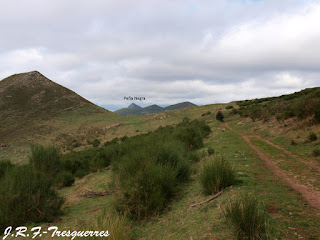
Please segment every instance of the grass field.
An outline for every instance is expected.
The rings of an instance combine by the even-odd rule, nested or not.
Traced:
[[[127,117],[121,119],[124,125],[109,131],[101,140],[105,140],[114,136],[134,135],[147,132],[156,128],[161,125],[176,124],[184,117],[195,118],[205,118],[213,130],[206,140],[203,148],[197,150],[201,158],[200,162],[193,164],[191,180],[183,185],[183,189],[174,199],[166,210],[158,216],[154,216],[138,222],[132,222],[132,232],[128,239],[235,239],[231,226],[225,223],[221,210],[229,199],[236,198],[244,193],[257,197],[258,201],[265,206],[269,216],[268,221],[268,239],[320,239],[320,219],[319,210],[310,205],[305,198],[285,181],[274,174],[259,157],[255,151],[247,144],[237,132],[232,131],[216,120],[214,114],[201,117],[202,113],[209,111],[214,113],[224,105],[216,105],[193,108],[147,116]],[[64,215],[57,219],[55,223],[40,224],[44,230],[49,226],[58,226],[60,230],[89,230],[97,216],[101,215],[104,209],[108,212],[113,212],[113,194],[110,185],[112,172],[110,168],[90,174],[81,179],[77,179],[73,186],[59,190],[59,194],[67,200],[63,207]],[[247,134],[251,142],[291,177],[303,184],[318,189],[319,185],[319,176],[317,171],[307,171],[309,166],[292,158],[280,150],[271,146],[260,139],[255,137],[252,130],[258,127],[257,122],[253,125],[249,122],[242,124],[238,124],[239,120],[225,112],[226,120],[234,130]],[[203,164],[216,156],[220,156],[234,163],[237,177],[240,181],[217,198],[211,201],[191,208],[192,204],[200,202],[210,197],[203,194],[199,181],[199,175]],[[290,140],[283,137],[273,136],[264,132],[263,137],[289,150],[294,154],[319,167],[319,162],[308,154],[311,148],[308,144],[291,147]],[[97,192],[109,192],[104,196],[85,197],[87,190]],[[215,150],[215,154],[209,156],[206,151],[210,146]],[[103,125],[102,119],[97,119],[95,127]],[[48,234],[40,239],[52,239]],[[30,224],[29,228],[38,225]],[[114,122],[120,120],[116,118]],[[69,120],[74,122],[79,120]]]

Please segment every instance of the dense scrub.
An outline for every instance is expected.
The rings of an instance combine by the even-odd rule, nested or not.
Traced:
[[[158,213],[163,210],[172,197],[178,193],[182,183],[188,181],[191,171],[191,165],[193,158],[190,152],[203,146],[203,138],[209,134],[210,128],[202,122],[195,121],[181,123],[176,127],[161,127],[154,132],[144,136],[139,136],[128,139],[120,145],[116,161],[113,161],[113,168],[115,172],[115,185],[118,186],[118,193],[116,201],[116,206],[119,211],[127,213],[131,218],[138,219],[142,219],[148,216]]]
[[[264,98],[260,99],[242,101],[236,102],[240,107],[239,114],[246,117],[250,117],[253,121],[258,120],[263,120],[268,121],[271,117],[275,116],[278,120],[287,119],[291,117],[296,117],[299,119],[304,119],[308,117],[313,117],[315,123],[320,123],[320,88],[313,88],[311,89],[306,89],[296,93],[287,95],[283,95],[279,97]]]
[[[188,181],[191,171],[191,163],[199,159],[192,151],[203,146],[203,140],[211,131],[209,126],[197,120],[192,121],[188,120],[174,127],[160,127],[154,132],[129,138],[116,139],[106,143],[101,147],[97,147],[78,152],[74,152],[61,156],[57,148],[38,145],[32,145],[29,165],[15,166],[8,161],[0,161],[0,228],[1,232],[6,226],[16,226],[31,222],[37,222],[50,221],[61,213],[61,207],[63,200],[57,194],[55,189],[72,185],[76,177],[81,177],[93,171],[112,165],[114,172],[114,185],[117,190],[116,208],[120,211],[135,219],[140,219],[160,212],[172,198],[179,192],[182,183]]]
[[[10,169],[0,181],[0,231],[3,231],[7,226],[11,226],[15,227],[30,222],[38,222],[51,221],[53,218],[61,213],[60,209],[63,202],[63,199],[59,197],[52,187],[52,180],[42,173],[33,168],[30,164],[23,166],[18,166]]]

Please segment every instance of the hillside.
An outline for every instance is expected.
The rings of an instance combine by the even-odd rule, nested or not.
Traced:
[[[277,97],[263,98],[259,99],[240,101],[236,103],[240,106],[239,112],[242,116],[246,117],[250,117],[253,121],[258,120],[262,120],[267,121],[274,117],[278,120],[284,120],[292,118],[296,118],[300,120],[306,119],[309,117],[313,118],[315,123],[316,122],[320,123],[320,88],[316,87],[303,90],[299,92],[294,93]]]
[[[173,110],[180,109],[191,106],[198,106],[190,102],[183,102],[181,103],[180,103],[168,106],[163,109],[168,110]]]
[[[37,71],[15,74],[0,81],[0,119],[1,123],[0,128],[0,137],[1,141],[9,141],[17,136],[21,137],[32,132],[36,134],[43,131],[47,133],[52,131],[55,129],[41,129],[41,126],[44,121],[52,120],[56,117],[61,116],[67,113],[76,112],[88,115],[93,114],[112,113],[97,106],[70,90],[50,80]],[[34,128],[35,132],[32,131]]]
[[[126,108],[123,108],[116,111],[114,112],[116,113],[124,116],[129,115],[145,115],[162,112],[172,110],[176,110],[181,109],[192,106],[196,106],[195,104],[188,102],[182,102],[184,103],[180,103],[168,106],[163,108],[157,105],[151,105],[144,108],[139,107],[139,106],[134,104],[133,106],[133,103]]]

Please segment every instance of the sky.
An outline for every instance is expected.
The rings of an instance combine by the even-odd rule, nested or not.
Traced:
[[[320,86],[320,1],[304,0],[132,0],[124,0],[0,0],[0,79],[18,73],[37,70],[50,79],[76,92],[80,95],[96,104],[113,111],[127,106],[133,102],[141,106],[156,104],[163,106],[188,101],[201,105],[274,96],[296,92],[306,88]],[[146,100],[124,100],[129,97],[144,97]]]

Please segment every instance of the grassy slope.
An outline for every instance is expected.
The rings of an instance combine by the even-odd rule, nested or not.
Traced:
[[[270,222],[274,235],[280,239],[296,239],[300,236],[304,239],[320,239],[320,218],[316,211],[306,203],[302,196],[276,177],[270,172],[247,144],[236,133],[221,127],[212,114],[201,118],[207,119],[212,127],[213,132],[207,140],[204,147],[198,151],[205,152],[208,146],[214,147],[217,155],[222,156],[234,162],[238,176],[242,182],[226,192],[220,197],[208,203],[191,208],[190,204],[202,201],[208,197],[202,194],[197,178],[202,165],[209,157],[204,153],[201,162],[195,165],[192,180],[185,187],[183,192],[171,205],[168,211],[157,218],[153,218],[139,224],[134,224],[134,237],[138,239],[234,239],[231,230],[224,222],[220,212],[220,207],[231,197],[235,197],[242,192],[247,192],[258,197],[260,201],[265,203],[266,207],[272,218]],[[107,170],[102,172],[90,174],[83,179],[77,180],[74,186],[60,190],[60,194],[66,197],[67,201],[64,208],[65,214],[62,218],[62,222],[50,224],[66,230],[81,229],[90,230],[90,224],[101,211],[101,207],[106,207],[108,211],[112,211],[112,196],[90,198],[80,197],[80,193],[87,188],[92,190],[103,191],[108,189],[111,171]],[[114,135],[110,136],[117,136],[124,133],[131,135],[151,130],[160,125],[175,124],[186,116],[190,118],[198,118],[207,111],[215,112],[224,105],[212,105],[201,107],[158,114],[146,117],[125,118],[126,124],[113,130]],[[248,130],[258,127],[256,122],[253,126],[249,121],[245,124],[238,124],[239,120],[228,123],[237,130]],[[253,142],[267,153],[271,155],[277,155],[277,150],[269,147],[258,140]],[[304,153],[304,146],[295,149],[296,153]],[[51,237],[44,237],[41,239],[51,239]],[[46,228],[48,224],[41,225]],[[231,117],[226,119],[235,120]],[[288,142],[288,139],[281,138]]]

